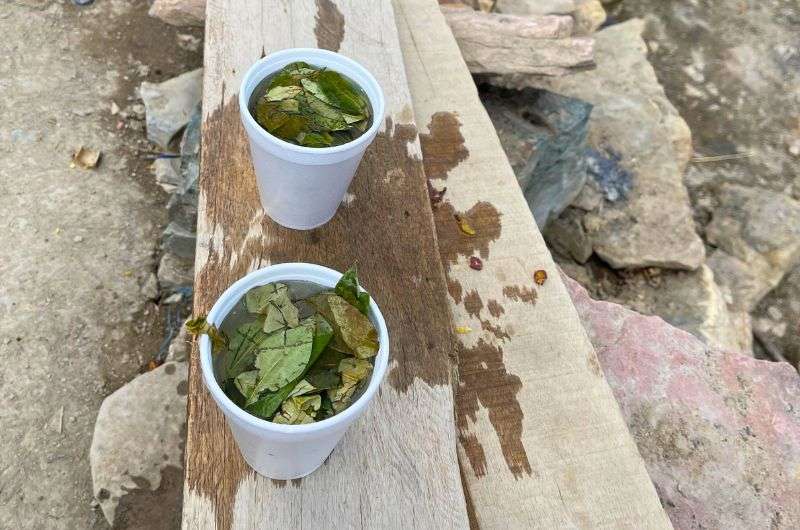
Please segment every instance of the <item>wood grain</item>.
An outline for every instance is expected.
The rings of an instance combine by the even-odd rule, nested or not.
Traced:
[[[394,0],[405,64],[421,138],[426,171],[434,191],[447,188],[440,205],[434,209],[439,249],[445,269],[455,323],[474,330],[460,336],[459,375],[456,407],[461,465],[473,524],[482,528],[671,528],[599,366],[597,358],[522,195],[454,39],[434,0]],[[453,218],[457,214],[468,220],[477,234],[466,238]],[[550,276],[544,285],[537,288],[532,275],[541,268]],[[467,265],[472,255],[481,259],[484,267],[478,272]]]
[[[385,314],[391,338],[390,373],[366,415],[353,426],[323,467],[304,479],[290,482],[272,481],[254,474],[243,462],[223,418],[203,387],[195,350],[190,363],[186,475],[183,528],[464,528],[469,524],[458,465],[451,372],[456,345],[420,153],[392,8],[389,2],[286,0],[210,0],[207,9],[202,152],[196,268],[195,314],[206,313],[223,289],[252,269],[279,262],[306,261],[343,270],[357,260],[361,279]],[[319,229],[305,232],[283,229],[262,212],[236,100],[241,75],[258,57],[284,47],[331,46],[362,63],[376,76],[387,94],[387,116],[383,129],[365,155],[345,202],[331,222]]]

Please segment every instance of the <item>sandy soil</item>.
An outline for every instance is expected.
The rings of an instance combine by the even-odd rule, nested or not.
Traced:
[[[185,49],[187,31],[169,27],[147,16],[148,1],[98,0],[88,7],[75,7],[70,0],[3,1],[0,18],[0,193],[5,199],[0,213],[0,401],[0,529],[107,528],[101,513],[93,508],[88,453],[97,410],[104,397],[136,375],[156,351],[162,339],[162,319],[156,305],[142,294],[141,287],[156,265],[159,235],[165,221],[165,196],[152,182],[142,120],[127,119],[122,130],[117,128],[121,116],[110,114],[111,101],[135,117],[138,102],[133,92],[142,80],[159,81],[201,65],[200,51]],[[102,150],[101,165],[94,172],[70,167],[70,154],[81,145]]]

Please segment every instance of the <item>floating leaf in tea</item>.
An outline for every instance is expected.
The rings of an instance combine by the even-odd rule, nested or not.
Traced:
[[[313,67],[301,61],[288,65],[270,79],[269,83],[257,97],[253,114],[257,122],[270,133],[286,141],[308,147],[327,147],[344,144],[360,136],[370,127],[372,118],[370,105],[364,92],[347,78],[332,70]]]
[[[373,369],[373,359],[379,348],[377,332],[368,317],[369,295],[360,289],[354,266],[345,273],[332,292],[317,288],[313,293],[293,297],[292,285],[276,282],[250,289],[233,313],[240,312],[248,321],[226,328],[233,336],[230,340],[218,329],[201,318],[188,322],[187,327],[195,334],[205,333],[212,337],[214,355],[223,355],[221,387],[234,403],[250,413],[264,419],[283,424],[302,424],[323,420],[344,410],[365,390]]]

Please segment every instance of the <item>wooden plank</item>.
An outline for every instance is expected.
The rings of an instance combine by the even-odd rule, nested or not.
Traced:
[[[190,366],[187,452],[183,528],[464,528],[468,521],[457,461],[450,359],[455,347],[443,271],[435,243],[435,232],[391,2],[268,0],[209,0],[207,10],[203,120],[203,145],[198,224],[195,313],[205,313],[225,287],[251,270],[274,262],[309,261],[343,270],[357,259],[363,283],[383,309],[392,338],[390,373],[366,415],[352,427],[322,469],[305,478],[288,483],[265,479],[252,473],[241,458],[223,418],[203,387],[195,350]],[[365,156],[346,201],[332,222],[315,231],[299,232],[281,228],[262,214],[236,100],[240,77],[262,55],[285,47],[327,47],[354,58],[371,70],[387,93],[387,117],[385,126]]]
[[[455,324],[471,327],[475,332],[459,336],[461,343],[456,411],[463,478],[471,504],[473,524],[485,528],[671,528],[602,372],[595,354],[524,199],[453,38],[434,0],[394,0],[405,62],[422,143],[426,173],[435,189],[447,188],[442,205],[435,210],[439,246],[446,273]],[[478,234],[471,239],[460,233],[452,215],[457,213],[467,218]],[[531,279],[537,269],[545,269],[550,279],[540,288]],[[467,265],[471,255],[483,259],[483,269],[477,272]]]

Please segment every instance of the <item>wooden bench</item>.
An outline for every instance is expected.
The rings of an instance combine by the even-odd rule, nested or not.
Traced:
[[[256,476],[242,460],[221,415],[202,385],[196,350],[191,357],[183,528],[524,528],[587,527],[670,528],[668,522],[569,298],[527,207],[455,43],[434,0],[367,1],[363,0],[209,0],[207,8],[203,118],[203,147],[199,205],[195,313],[205,313],[226,287],[252,269],[279,262],[307,260],[342,270],[357,260],[363,283],[381,305],[391,333],[392,362],[387,379],[367,415],[352,427],[322,469],[305,478],[287,483]],[[240,77],[257,58],[278,49],[303,46],[329,48],[354,58],[371,70],[387,92],[387,116],[384,129],[366,154],[346,201],[330,224],[310,232],[289,231],[275,224],[262,213],[236,101]],[[453,215],[463,214],[477,231],[473,238],[461,233]],[[441,203],[432,209],[427,182],[437,189],[448,188]],[[550,279],[539,288],[531,277],[537,269],[546,270]],[[481,272],[468,267],[472,255],[483,259]],[[456,335],[456,327],[472,328],[472,332]]]

